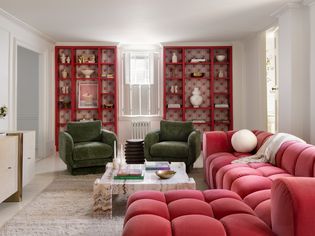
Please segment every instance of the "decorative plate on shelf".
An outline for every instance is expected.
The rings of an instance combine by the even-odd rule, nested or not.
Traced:
[[[193,72],[192,74],[191,72],[191,77],[196,78],[200,78],[205,76],[205,73],[199,72]]]

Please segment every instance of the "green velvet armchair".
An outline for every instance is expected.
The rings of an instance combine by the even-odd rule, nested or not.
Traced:
[[[186,171],[189,172],[193,166],[194,162],[199,156],[201,151],[200,132],[194,129],[192,122],[186,122],[166,121],[162,120],[160,123],[160,130],[148,133],[145,138],[144,145],[145,157],[147,161],[158,161],[181,162],[185,162],[186,166]]]
[[[68,169],[73,175],[80,174],[84,174],[104,172],[107,162],[112,161],[114,152],[114,141],[117,143],[116,135],[112,132],[102,129],[101,121],[90,121],[86,122],[71,122],[67,124],[67,128],[65,132],[59,132],[59,156],[66,164]]]

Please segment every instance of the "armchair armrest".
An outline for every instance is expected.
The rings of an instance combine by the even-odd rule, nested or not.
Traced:
[[[150,150],[151,146],[154,144],[159,142],[160,138],[160,131],[152,131],[154,132],[149,132],[146,136],[144,140],[144,154],[146,159],[149,160],[151,159]]]
[[[60,132],[59,135],[59,155],[62,160],[68,165],[68,164],[72,165],[73,161],[72,158],[72,154],[74,147],[74,143],[73,139],[69,133],[65,132]]]
[[[118,146],[117,138],[115,133],[107,130],[103,130],[101,131],[102,137],[102,142],[107,144],[111,146],[113,151],[114,149],[114,141],[116,141],[116,149],[118,152],[117,144]],[[113,155],[114,157],[114,154]]]
[[[203,137],[203,154],[204,162],[208,157],[208,156],[214,153],[223,152],[233,152],[233,148],[231,144],[231,138],[234,132],[215,131],[211,131],[209,132],[204,132]]]
[[[189,156],[189,160],[188,160],[192,165],[199,156],[201,151],[200,132],[201,131],[196,130],[192,132],[191,132],[189,136],[188,137]]]

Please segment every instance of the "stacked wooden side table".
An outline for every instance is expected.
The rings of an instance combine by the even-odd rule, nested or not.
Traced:
[[[127,164],[143,164],[144,162],[144,140],[142,139],[128,139],[130,140],[126,140],[125,149],[125,157]]]

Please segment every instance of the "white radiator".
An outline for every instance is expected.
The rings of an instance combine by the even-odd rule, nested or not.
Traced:
[[[132,139],[144,139],[147,133],[150,131],[151,127],[151,122],[149,121],[132,121],[131,124],[131,135]]]

